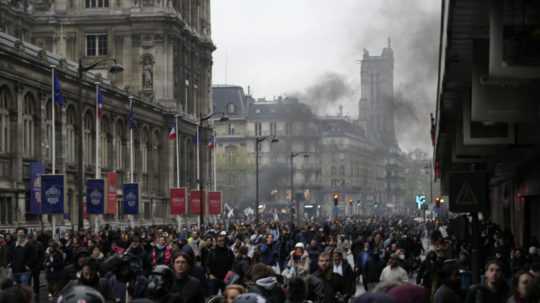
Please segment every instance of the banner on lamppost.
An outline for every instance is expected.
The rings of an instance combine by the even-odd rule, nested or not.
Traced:
[[[127,184],[123,184],[123,213],[127,215],[137,215],[139,212],[139,188],[137,183],[131,183]]]
[[[201,212],[201,191],[191,191],[190,194],[190,203],[189,207],[190,211],[190,214],[195,215],[199,215]]]
[[[34,161],[30,163],[30,171],[31,175],[30,180],[30,190],[29,209],[29,213],[32,214],[37,215],[41,214],[42,203],[41,188],[41,176],[44,172],[44,167],[42,162],[38,161]]]
[[[209,214],[212,215],[217,215],[221,214],[221,192],[208,192],[208,206]]]
[[[87,214],[104,214],[105,191],[104,186],[105,188],[105,183],[103,179],[87,179],[87,193],[86,198],[87,206]]]
[[[64,180],[64,175],[41,175],[41,188],[42,206],[41,213],[46,214],[64,214],[64,187],[65,189]]]
[[[118,184],[117,186],[118,174],[115,172],[108,172],[106,176],[107,181],[106,192],[106,208],[105,212],[106,214],[115,215],[117,212],[117,190]]]
[[[186,212],[186,189],[184,188],[171,188],[170,191],[170,210],[172,215],[184,215]]]

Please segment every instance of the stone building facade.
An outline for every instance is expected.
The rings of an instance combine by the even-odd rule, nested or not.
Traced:
[[[344,116],[323,117],[314,115],[307,105],[293,98],[279,98],[275,100],[255,99],[245,93],[240,86],[214,86],[213,91],[214,110],[225,112],[231,120],[224,122],[215,122],[217,143],[216,152],[218,160],[217,167],[217,187],[224,192],[224,199],[232,205],[252,206],[255,200],[255,143],[257,137],[269,137],[260,144],[260,202],[284,210],[288,208],[290,199],[290,153],[306,152],[309,156],[299,155],[293,159],[295,198],[300,199],[303,205],[321,206],[320,211],[327,214],[331,213],[332,194],[338,191],[341,195],[341,205],[361,201],[370,198],[367,194],[375,190],[375,177],[373,173],[377,164],[374,146],[365,135],[364,130],[353,120]],[[280,141],[272,144],[274,136]]]
[[[105,110],[101,124],[100,155],[102,175],[111,170],[119,173],[120,183],[127,181],[129,164],[127,115],[128,109],[128,96],[134,96],[137,127],[134,133],[135,179],[142,187],[141,220],[156,221],[168,219],[168,188],[176,185],[176,162],[174,141],[167,140],[167,132],[176,115],[178,122],[179,177],[180,185],[193,189],[197,186],[196,160],[196,130],[200,119],[212,111],[210,96],[212,53],[215,48],[210,37],[210,2],[206,0],[150,1],[146,0],[122,1],[101,0],[75,1],[8,1],[0,0],[0,49],[2,53],[0,61],[0,146],[0,226],[16,224],[35,224],[39,218],[26,214],[28,194],[29,162],[35,160],[43,161],[50,172],[50,90],[50,65],[56,65],[66,100],[64,109],[57,108],[55,127],[57,131],[57,169],[67,175],[67,223],[78,220],[76,183],[79,175],[75,164],[78,160],[77,139],[82,135],[85,178],[93,178],[95,167],[94,127],[95,107],[95,82],[100,81],[105,91]],[[201,179],[211,184],[210,150],[206,146],[213,129],[202,124],[200,149]],[[79,88],[77,74],[78,63],[87,66],[98,63],[96,69],[84,75],[82,83],[82,104],[78,102]],[[121,74],[109,74],[108,69],[114,60],[125,68]],[[113,222],[122,216],[104,218]],[[76,122],[81,115],[82,125]]]

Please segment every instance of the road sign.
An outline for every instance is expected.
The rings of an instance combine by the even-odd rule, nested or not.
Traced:
[[[449,210],[453,212],[476,212],[481,210],[487,203],[487,175],[484,173],[451,173],[449,179]]]
[[[416,202],[418,209],[421,209],[422,205],[426,203],[426,196],[424,195],[417,195],[416,198]]]

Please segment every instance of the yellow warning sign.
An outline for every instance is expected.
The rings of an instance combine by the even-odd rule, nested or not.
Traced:
[[[458,194],[456,201],[458,204],[467,205],[477,205],[478,201],[473,191],[469,182],[464,182]]]

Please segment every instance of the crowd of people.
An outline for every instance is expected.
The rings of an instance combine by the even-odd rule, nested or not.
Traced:
[[[67,231],[54,240],[48,231],[30,231],[19,227],[14,233],[0,232],[0,302],[37,303],[45,291],[50,302],[154,302],[158,303],[249,302],[289,303],[312,302],[328,303],[362,302],[507,303],[540,303],[540,283],[535,279],[540,273],[540,255],[534,245],[525,251],[514,245],[511,235],[488,223],[483,224],[481,230],[481,263],[486,265],[480,283],[473,285],[470,272],[471,240],[467,228],[439,221],[422,224],[403,216],[360,217],[324,222],[309,222],[299,227],[278,222],[259,224],[213,224],[200,228],[196,226],[158,226],[117,229],[106,226],[100,231]],[[40,287],[43,276],[46,280],[46,290]]]

